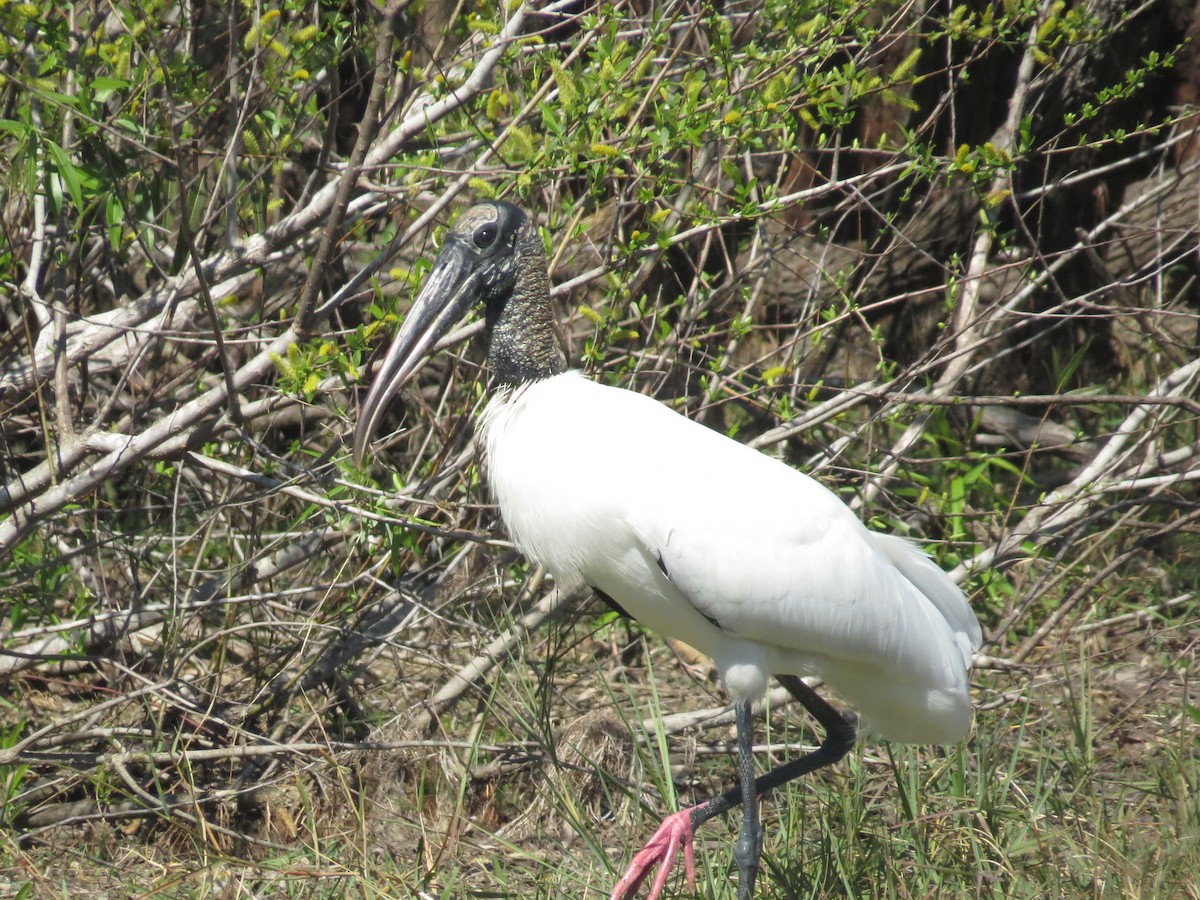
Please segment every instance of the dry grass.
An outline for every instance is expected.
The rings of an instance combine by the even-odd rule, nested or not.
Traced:
[[[561,608],[544,576],[513,552],[481,485],[469,438],[482,395],[474,325],[425,369],[397,409],[369,473],[354,469],[343,444],[378,348],[404,311],[442,224],[469,192],[519,199],[546,228],[563,347],[593,378],[655,395],[687,415],[822,478],[874,526],[915,536],[966,586],[989,639],[972,679],[979,710],[972,740],[949,751],[862,744],[848,761],[767,799],[764,897],[1196,897],[1200,855],[1200,710],[1194,682],[1200,615],[1200,260],[1196,13],[1183,3],[886,4],[805,2],[617,4],[571,17],[492,6],[308,4],[309,8],[115,2],[0,5],[0,271],[0,594],[0,894],[27,897],[600,897],[662,814],[729,786],[732,736],[709,662],[611,617],[582,595]],[[700,837],[701,897],[732,896],[730,824],[715,820]],[[770,710],[763,768],[813,741],[806,722],[780,703]]]

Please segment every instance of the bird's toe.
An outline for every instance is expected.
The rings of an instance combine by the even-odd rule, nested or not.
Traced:
[[[694,827],[690,809],[685,809],[666,818],[655,833],[635,856],[612,892],[609,900],[632,900],[637,890],[654,869],[658,869],[646,900],[657,900],[665,886],[679,853],[683,852],[689,889],[695,890]]]

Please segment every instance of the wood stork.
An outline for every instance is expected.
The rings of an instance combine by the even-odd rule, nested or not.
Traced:
[[[857,722],[884,739],[916,743],[954,743],[966,736],[972,718],[967,678],[973,652],[981,643],[980,625],[961,591],[924,553],[900,537],[870,532],[832,492],[791,467],[700,425],[642,394],[597,384],[567,367],[553,332],[546,260],[538,232],[525,213],[510,203],[488,201],[466,211],[452,231],[378,371],[354,432],[354,456],[359,463],[387,405],[439,339],[477,303],[482,304],[489,338],[488,361],[495,391],[481,417],[477,440],[484,455],[487,481],[515,544],[563,585],[585,583],[616,608],[661,634],[683,640],[712,658],[735,705],[740,786],[719,797],[670,816],[633,860],[611,895],[614,900],[630,898],[657,866],[649,897],[658,897],[681,850],[694,888],[693,835],[699,824],[740,804],[744,818],[735,848],[740,900],[753,894],[762,845],[756,797],[800,775],[840,760],[854,744]],[[755,779],[751,708],[774,674],[826,729],[820,748]],[[816,674],[858,710],[859,716],[838,712],[799,679],[800,674]]]

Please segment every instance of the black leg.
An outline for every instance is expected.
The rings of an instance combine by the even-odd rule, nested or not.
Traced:
[[[739,900],[752,900],[762,842],[757,803],[758,797],[791,780],[840,760],[852,748],[855,738],[856,716],[838,712],[795,676],[777,676],[779,680],[825,728],[826,734],[822,743],[814,752],[782,765],[755,780],[754,776],[752,707],[748,702],[736,705],[738,740],[739,786],[706,803],[669,815],[642,850],[638,852],[614,888],[609,900],[631,900],[644,880],[658,868],[648,899],[660,897],[677,854],[684,853],[689,886],[695,890],[695,872],[693,846],[695,829],[708,820],[739,805],[743,806],[743,825],[734,851],[739,870]]]
[[[743,820],[741,831],[734,852],[739,871],[739,881],[738,900],[750,900],[753,894],[761,852],[762,840],[761,828],[759,820],[753,751],[754,728],[752,718],[752,703],[747,701],[736,704],[736,715],[740,792],[742,796]]]
[[[797,699],[825,730],[825,739],[817,749],[802,757],[788,762],[761,776],[752,783],[756,798],[788,782],[818,769],[839,762],[849,751],[855,742],[857,717],[851,713],[843,714],[829,704],[798,677],[790,675],[777,675],[777,680]],[[689,810],[693,828],[699,827],[704,822],[743,803],[743,787],[740,786]],[[739,752],[740,748],[740,730],[739,726]]]

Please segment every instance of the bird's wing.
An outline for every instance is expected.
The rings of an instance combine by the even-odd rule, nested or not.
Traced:
[[[960,590],[924,554],[903,539],[871,533],[834,494],[810,478],[784,464],[670,412],[671,423],[655,431],[661,443],[631,515],[634,527],[669,579],[700,612],[729,634],[800,653],[864,662],[910,677],[959,681],[979,638],[978,625]]]
[[[969,665],[972,655],[982,645],[982,632],[980,624],[962,591],[928,555],[910,541],[900,536],[871,532],[871,538],[903,575],[932,603],[945,619],[954,633],[965,665]]]

